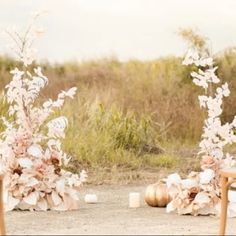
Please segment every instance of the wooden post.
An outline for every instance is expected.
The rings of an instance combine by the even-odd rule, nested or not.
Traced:
[[[3,196],[3,176],[0,176],[0,235],[6,235],[5,230],[4,215],[4,211]]]
[[[224,176],[222,176],[221,184],[222,182],[221,191],[221,205],[220,222],[220,228],[219,235],[225,235],[226,223],[227,219],[227,215],[228,197],[228,187],[227,182],[228,184],[228,178]]]

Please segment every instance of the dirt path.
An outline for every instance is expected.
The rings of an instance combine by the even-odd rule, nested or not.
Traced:
[[[81,206],[78,211],[62,212],[10,212],[6,214],[7,233],[11,235],[25,235],[36,234],[40,235],[53,234],[62,234],[66,235],[75,234],[124,234],[128,235],[135,234],[166,234],[171,235],[176,234],[180,235],[218,234],[219,219],[215,217],[210,217],[206,216],[202,217],[183,216],[179,216],[175,214],[167,214],[164,208],[156,208],[148,207],[143,200],[141,207],[137,209],[128,209],[128,195],[130,191],[139,191],[143,197],[146,186],[128,186],[103,186],[91,187],[87,186],[81,193]],[[85,193],[97,193],[99,200],[99,204],[87,204],[83,201]],[[236,234],[236,219],[228,219],[228,226],[227,233],[232,234]]]

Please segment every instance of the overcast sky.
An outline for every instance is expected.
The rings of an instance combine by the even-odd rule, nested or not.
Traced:
[[[114,55],[123,60],[134,58],[146,60],[168,55],[182,55],[185,49],[185,45],[176,33],[179,27],[196,27],[204,34],[211,39],[214,52],[221,50],[226,47],[231,46],[236,46],[236,0],[0,0],[0,28],[3,29],[6,27],[14,25],[21,28],[26,26],[31,12],[42,10],[48,10],[48,14],[43,17],[40,23],[46,31],[44,36],[37,44],[40,59],[47,59],[53,62],[61,62],[65,60],[80,60],[107,57]],[[5,39],[1,36],[0,41],[0,53],[7,52]]]

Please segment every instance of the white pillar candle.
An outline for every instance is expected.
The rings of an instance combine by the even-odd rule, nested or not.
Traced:
[[[132,208],[136,208],[140,207],[140,193],[136,192],[133,192],[129,193],[129,207]]]
[[[84,199],[86,203],[97,203],[98,199],[97,200],[97,195],[95,194],[86,194],[85,197],[85,199]]]

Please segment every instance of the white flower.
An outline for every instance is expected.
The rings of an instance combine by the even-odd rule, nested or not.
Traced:
[[[43,154],[42,153],[42,149],[40,145],[34,144],[35,145],[31,145],[27,150],[28,154],[38,158],[41,158]]]
[[[14,209],[18,204],[20,201],[20,200],[15,198],[10,195],[9,195],[7,199],[7,204],[5,204],[5,209],[6,211],[10,211]]]
[[[37,202],[37,206],[40,210],[44,211],[47,211],[48,207],[47,201],[43,198],[42,198]]]
[[[194,63],[196,61],[198,61],[199,57],[198,51],[192,48],[190,49],[189,49],[187,53],[183,62],[184,65],[190,65]]]
[[[203,71],[199,69],[199,72],[198,73],[194,72],[191,73],[192,78],[193,76],[193,81],[196,85],[205,88],[203,89],[207,89],[208,87],[208,82],[206,77],[205,76]]]
[[[211,169],[205,169],[204,171],[200,173],[199,178],[200,176],[200,183],[203,184],[209,184],[212,179],[214,178],[215,174],[213,170]]]
[[[202,107],[206,108],[206,104],[208,100],[208,97],[203,95],[204,96],[198,96],[199,102],[200,103],[200,107]]]
[[[58,99],[57,101],[53,102],[53,106],[59,108],[64,104],[64,100],[62,99]]]
[[[36,205],[39,198],[39,193],[37,192],[33,192],[31,193],[26,197],[23,198],[23,201],[28,204],[31,205]]]
[[[33,162],[28,158],[19,158],[18,161],[19,165],[24,168],[28,168],[28,169],[32,167],[33,166]]]
[[[199,60],[195,63],[198,67],[198,65],[205,67],[206,66],[212,66],[213,64],[213,59],[211,58],[200,58],[200,60]]]
[[[26,66],[30,65],[35,60],[36,56],[36,51],[37,53],[36,49],[32,48],[26,48],[25,50],[21,52],[20,58],[21,60],[24,64]]]
[[[207,103],[208,113],[209,117],[216,117],[220,115],[221,115],[222,111],[221,104],[222,106],[222,100],[218,100],[217,98],[208,97]]]
[[[14,75],[14,78],[18,79],[22,78],[23,74],[24,76],[24,71],[20,71],[18,68],[14,68],[16,69],[10,71],[10,73]]]
[[[168,213],[172,212],[176,210],[176,206],[175,208],[174,204],[172,200],[171,202],[167,204],[166,211]]]
[[[219,179],[219,172],[221,168],[226,168],[234,166],[236,162],[231,155],[227,153],[224,156],[224,147],[229,144],[236,143],[236,137],[235,133],[236,123],[236,115],[231,123],[225,122],[227,123],[222,124],[220,117],[222,113],[223,98],[230,95],[230,91],[226,82],[221,86],[216,87],[216,92],[214,93],[212,84],[216,84],[220,83],[220,80],[215,73],[218,67],[213,67],[213,60],[205,55],[200,55],[194,48],[188,51],[183,63],[187,65],[192,64],[202,67],[196,72],[192,72],[191,75],[193,78],[193,83],[205,89],[205,95],[198,96],[200,107],[206,109],[208,117],[206,119],[204,123],[202,138],[201,142],[199,144],[200,149],[199,153],[208,158],[202,159],[202,167],[203,171],[196,175],[189,175],[189,178],[181,181],[181,179],[177,173],[171,176],[167,182],[168,190],[173,200],[167,205],[167,213],[176,210],[180,214],[191,214],[195,215],[202,214],[215,214],[218,207],[220,188]],[[228,215],[232,216],[236,216],[236,204],[231,201],[229,205],[232,204],[229,208]],[[234,198],[234,194],[230,193],[230,201]],[[210,95],[206,95],[209,93],[208,88],[211,87]]]
[[[47,124],[48,128],[48,136],[51,137],[64,137],[64,131],[68,124],[68,121],[66,117],[62,116],[57,118],[56,118],[52,120]]]
[[[207,193],[203,192],[199,192],[194,199],[194,203],[201,204],[199,205],[204,204],[208,204],[210,203],[210,199]]]
[[[226,97],[228,97],[230,94],[230,90],[228,88],[228,83],[226,83],[222,85],[222,94]]]
[[[61,197],[54,191],[52,193],[52,199],[56,207],[57,206],[62,202],[62,201]]]
[[[203,74],[206,78],[208,82],[211,82],[216,84],[220,82],[220,79],[216,76],[215,71],[216,71],[218,67],[215,67],[211,69],[207,69]]]
[[[51,107],[53,103],[53,102],[50,98],[49,100],[43,103],[43,107],[47,109]]]
[[[41,210],[45,211],[48,209],[61,210],[78,209],[78,187],[87,179],[87,175],[84,170],[79,175],[73,174],[63,169],[64,165],[68,163],[71,157],[62,151],[60,139],[65,137],[65,129],[68,124],[67,118],[63,116],[49,119],[55,108],[61,108],[64,103],[66,97],[74,98],[77,88],[73,87],[66,91],[59,93],[57,100],[48,99],[41,106],[37,99],[41,91],[48,84],[48,78],[44,76],[40,67],[35,67],[31,73],[29,66],[35,58],[35,54],[36,50],[31,46],[36,34],[42,34],[41,30],[36,30],[33,22],[23,36],[14,31],[11,35],[14,39],[16,44],[21,44],[19,48],[14,49],[20,58],[17,58],[24,63],[24,72],[16,68],[11,71],[12,79],[6,87],[6,91],[5,96],[9,106],[8,115],[11,116],[9,120],[2,118],[5,129],[1,135],[0,146],[0,174],[4,174],[4,201],[6,210],[20,209],[23,210]],[[19,40],[20,37],[25,40]],[[35,17],[37,19],[38,13]]]
[[[180,184],[181,182],[181,177],[176,173],[172,173],[174,174],[170,174],[167,178],[166,183],[168,188],[173,184]]]
[[[65,179],[60,179],[60,180],[56,182],[56,191],[62,196],[63,196],[65,192],[65,188],[66,182],[65,184]]]
[[[26,180],[28,180],[26,184],[26,187],[31,187],[36,185],[40,182],[35,178],[33,177],[29,179]]]
[[[73,87],[71,88],[67,91],[62,91],[58,96],[58,98],[63,98],[67,96],[68,97],[73,98],[76,93],[77,89],[76,87]]]
[[[197,72],[192,72],[191,75],[194,78],[193,81],[195,84],[206,89],[208,88],[208,84],[211,83],[218,83],[220,82],[219,78],[215,75],[215,70],[216,72],[217,67],[212,68],[214,69],[209,69],[205,71],[199,69],[197,74]]]
[[[197,181],[196,181],[192,179],[185,179],[181,181],[182,188],[186,189],[190,189],[194,187],[197,187],[198,185]]]
[[[192,49],[189,49],[182,63],[184,65],[188,65],[195,64],[197,66],[203,66],[201,67],[212,66],[213,64],[213,60],[212,58],[204,57],[200,57],[199,53],[198,52],[195,48],[190,48]]]

